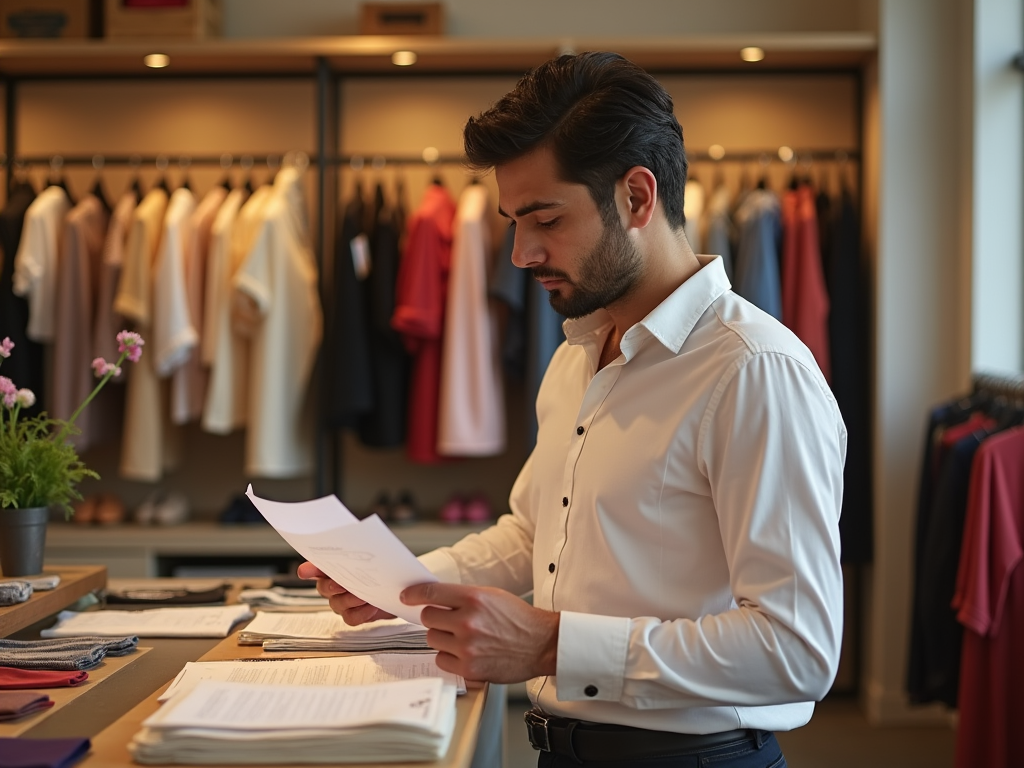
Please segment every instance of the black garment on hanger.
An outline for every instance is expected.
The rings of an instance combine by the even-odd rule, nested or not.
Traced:
[[[347,204],[341,217],[342,225],[336,239],[332,289],[329,296],[325,340],[324,370],[326,397],[323,417],[326,424],[333,429],[356,428],[360,416],[373,408],[374,392],[370,369],[370,358],[363,293],[355,268],[352,240],[363,234],[365,209],[361,193],[357,190],[356,196]]]
[[[378,185],[375,192],[370,240],[372,267],[367,279],[363,282],[372,382],[376,397],[371,409],[359,417],[358,429],[361,441],[368,446],[380,448],[396,448],[405,443],[410,365],[408,354],[400,335],[391,327],[390,321],[395,309],[397,277],[400,261],[399,209],[387,204],[382,187]]]
[[[90,193],[99,200],[104,209],[108,214],[112,213],[113,209],[105,192],[101,177],[97,176]]]
[[[29,307],[27,299],[13,293],[14,261],[21,238],[26,211],[36,196],[32,187],[26,183],[17,183],[11,191],[5,207],[0,213],[0,248],[2,252],[2,266],[0,270],[0,339],[9,338],[16,345],[13,354],[5,360],[0,373],[9,378],[20,388],[30,388],[36,395],[36,405],[21,412],[28,416],[38,415],[46,401],[44,382],[44,345],[28,339],[26,332],[29,319]]]

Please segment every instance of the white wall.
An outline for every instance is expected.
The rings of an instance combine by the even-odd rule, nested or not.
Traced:
[[[876,722],[889,722],[921,716],[921,710],[908,710],[903,691],[911,585],[912,529],[927,407],[960,391],[969,384],[970,353],[966,330],[970,323],[969,300],[962,276],[964,260],[971,257],[961,247],[970,207],[962,158],[969,148],[961,114],[969,102],[960,73],[970,65],[969,47],[963,39],[965,3],[956,0],[881,0],[877,95],[876,109],[878,150],[877,247],[875,270],[875,492],[876,554],[872,577],[872,610],[866,676],[869,713]]]
[[[872,29],[873,15],[861,7],[873,5],[859,0],[770,0],[633,0],[587,0],[583,2],[540,0],[445,0],[446,34],[459,37],[490,37],[517,38],[564,36],[650,36],[764,32],[848,31]],[[359,0],[224,0],[224,35],[230,37],[268,37],[358,34]]]
[[[1024,368],[1024,240],[1024,74],[1013,67],[1012,58],[1024,49],[1024,5],[1018,0],[975,0],[973,39],[973,202],[972,249],[973,255],[972,370],[1019,373]]]

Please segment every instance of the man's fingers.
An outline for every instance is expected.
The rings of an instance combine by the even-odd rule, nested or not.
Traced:
[[[403,590],[400,596],[401,601],[408,605],[428,605],[443,606],[449,608],[457,608],[465,604],[466,597],[470,592],[471,588],[461,585],[431,582],[410,586]]]
[[[321,578],[326,578],[326,574],[325,574],[313,564],[307,561],[300,564],[297,569],[296,573],[299,578],[311,580]]]

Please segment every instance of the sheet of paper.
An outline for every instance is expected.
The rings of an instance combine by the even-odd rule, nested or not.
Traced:
[[[303,638],[332,639],[343,637],[387,638],[403,635],[422,635],[425,631],[424,626],[398,618],[375,621],[356,626],[348,626],[341,617],[331,611],[319,611],[303,613],[279,614],[261,612],[245,628],[246,633],[273,636]]]
[[[170,700],[143,723],[152,728],[194,728],[254,731],[353,727],[384,723],[429,727],[441,720],[439,709],[443,702],[454,700],[454,692],[444,697],[444,684],[438,677],[348,687],[263,685],[235,683],[210,680],[201,681],[187,694]]]
[[[136,635],[142,637],[226,637],[235,623],[254,617],[247,604],[211,607],[171,607],[133,611],[108,610],[84,612],[65,611],[58,614],[58,623],[39,633],[44,638],[84,636],[121,636]]]
[[[441,678],[446,684],[454,686],[458,693],[466,693],[465,681],[459,676],[439,669],[436,664],[436,654],[412,654],[388,653],[346,657],[310,658],[278,660],[188,662],[159,700],[164,701],[191,691],[201,680],[214,680],[261,685],[323,685],[336,686],[359,685],[431,677]]]
[[[399,599],[400,591],[413,584],[437,581],[436,577],[425,568],[376,514],[359,521],[334,495],[304,502],[286,503],[262,499],[256,496],[249,484],[246,494],[264,517],[296,551],[341,585],[361,599],[410,622],[419,623],[420,606],[405,606]]]

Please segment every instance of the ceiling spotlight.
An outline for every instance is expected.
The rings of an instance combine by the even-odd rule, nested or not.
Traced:
[[[167,54],[157,53],[153,53],[144,57],[144,63],[147,67],[159,69],[169,66],[170,62],[170,58]]]
[[[794,159],[795,154],[793,149],[787,146],[780,146],[778,150],[778,156],[782,162],[788,163]]]
[[[713,144],[708,149],[708,154],[711,159],[716,160],[721,160],[726,154],[724,147],[718,144]]]
[[[752,46],[741,49],[740,54],[743,61],[750,62],[759,62],[765,58],[765,51],[759,47]]]
[[[396,51],[392,56],[392,61],[395,66],[410,66],[416,63],[418,57],[414,51],[404,50],[400,51]]]
[[[434,147],[426,147],[422,152],[422,157],[425,162],[429,164],[436,163],[440,157],[440,153],[438,149]]]

